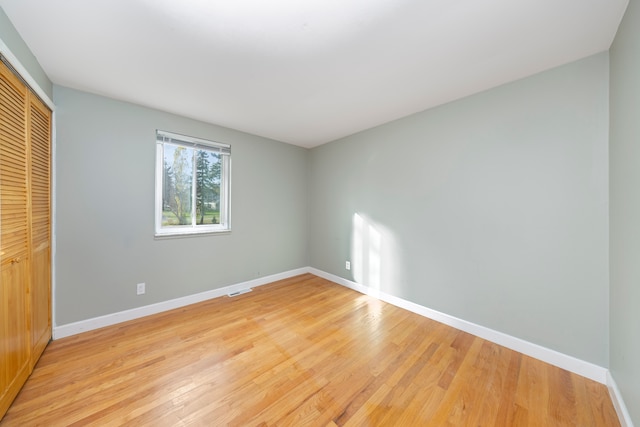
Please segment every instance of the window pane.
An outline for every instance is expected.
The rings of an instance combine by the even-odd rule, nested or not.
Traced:
[[[191,225],[192,188],[193,176],[193,148],[164,143],[163,174],[163,199],[162,226]]]
[[[229,189],[231,149],[230,145],[156,130],[156,162],[156,236],[173,236],[225,232],[230,231],[229,210]]]
[[[201,225],[220,224],[220,198],[221,168],[222,164],[220,154],[205,150],[196,150],[196,224]]]

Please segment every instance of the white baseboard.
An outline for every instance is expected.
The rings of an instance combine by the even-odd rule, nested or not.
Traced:
[[[304,267],[200,293],[89,319],[53,327],[53,339],[58,339],[96,329],[189,305],[221,296],[248,288],[259,286],[305,273],[310,273],[404,309],[464,331],[487,340],[591,379],[603,384],[608,384],[608,369],[509,335],[417,304],[371,288],[312,267]]]
[[[509,335],[420,305],[368,287],[312,267],[304,267],[196,294],[77,322],[53,327],[53,340],[104,327],[200,302],[249,288],[257,287],[302,274],[310,273],[399,307],[511,349],[598,382],[607,385],[616,411],[623,427],[634,427],[620,392],[610,372],[605,368]]]
[[[591,363],[503,333],[414,303],[340,277],[314,268],[309,268],[309,272],[313,274],[357,291],[371,296],[396,306],[461,330],[553,365],[593,380],[603,384],[607,383],[607,369]]]
[[[72,323],[54,327],[52,333],[54,340],[78,334],[84,332],[108,326],[189,305],[218,297],[249,288],[252,288],[268,284],[273,282],[309,272],[309,268],[303,268],[297,269],[252,280],[200,293],[140,307],[106,315]]]
[[[622,427],[633,427],[633,422],[625,404],[620,391],[609,370],[607,373],[607,386],[615,409]]]

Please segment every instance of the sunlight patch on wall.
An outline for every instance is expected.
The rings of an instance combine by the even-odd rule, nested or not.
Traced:
[[[385,292],[391,291],[399,285],[400,279],[398,272],[397,253],[394,235],[392,231],[380,224],[377,224],[362,214],[354,213],[352,220],[351,261],[353,277],[355,282],[380,291],[384,288]]]

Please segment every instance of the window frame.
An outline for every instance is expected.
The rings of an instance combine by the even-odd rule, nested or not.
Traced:
[[[170,132],[156,129],[156,169],[155,192],[155,237],[174,237],[213,234],[227,233],[231,231],[231,223],[230,219],[231,211],[230,207],[231,167],[231,145]],[[164,147],[165,143],[189,148],[195,150],[192,165],[191,225],[162,226],[163,209],[164,177]],[[196,193],[197,189],[195,183],[197,171],[195,164],[195,154],[197,150],[205,150],[221,154],[220,199],[220,213],[219,224],[196,224]]]

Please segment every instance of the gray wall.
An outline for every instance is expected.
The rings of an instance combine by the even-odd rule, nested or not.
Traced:
[[[54,85],[54,101],[57,107],[57,253],[55,302],[56,324],[60,325],[200,292],[302,267],[308,265],[307,249],[307,164],[308,150],[126,103]],[[231,234],[155,240],[154,233],[155,129],[199,137],[232,144]],[[136,297],[135,284],[146,281],[147,293]]]
[[[605,367],[608,363],[609,318],[608,304],[608,53],[604,53],[436,108],[312,149],[310,163],[310,265],[414,302]],[[347,259],[353,262],[351,271],[344,270]]]
[[[611,61],[610,136],[610,223],[611,276],[610,286],[611,310],[610,370],[623,396],[634,423],[640,427],[640,194],[640,5],[637,0],[631,0],[610,52]]]
[[[7,46],[20,62],[27,70],[32,77],[49,98],[52,98],[52,84],[51,82],[26,44],[20,36],[2,8],[0,6],[0,40]]]

